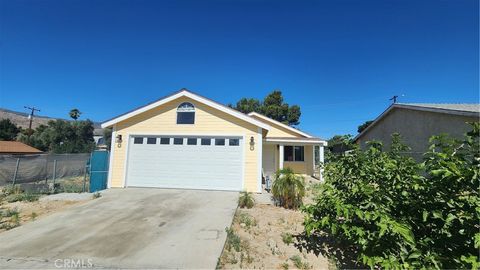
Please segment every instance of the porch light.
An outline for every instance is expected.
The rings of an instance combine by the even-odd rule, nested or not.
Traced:
[[[119,146],[119,148],[122,142],[122,134],[121,136],[120,134],[116,136],[115,141]]]
[[[252,150],[254,150],[255,140],[254,142],[254,138],[255,137],[251,136],[250,141],[250,150],[254,151]]]

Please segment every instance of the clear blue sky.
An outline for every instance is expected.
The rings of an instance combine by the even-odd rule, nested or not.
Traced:
[[[173,1],[91,1],[85,0],[53,1],[0,0],[0,107],[22,111],[24,105],[40,107],[42,116],[66,117],[71,108],[80,108],[84,118],[102,121],[185,87],[222,103],[232,103],[243,97],[261,98],[274,89],[281,89],[288,103],[301,105],[302,113],[300,128],[321,137],[328,138],[335,134],[355,133],[358,125],[377,116],[387,107],[391,96],[404,94],[400,102],[463,102],[474,103],[479,101],[479,6],[477,0],[425,1],[367,1],[281,1],[277,0]]]

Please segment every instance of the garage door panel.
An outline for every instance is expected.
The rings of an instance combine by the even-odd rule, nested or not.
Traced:
[[[181,188],[206,189],[233,190],[242,190],[243,153],[242,148],[243,143],[241,137],[234,137],[239,140],[241,145],[235,146],[230,146],[227,139],[224,146],[220,146],[214,145],[214,140],[212,140],[212,145],[176,145],[172,144],[166,145],[159,144],[159,140],[154,144],[146,144],[146,139],[143,140],[144,144],[134,144],[132,136],[130,143],[127,164],[127,186],[152,187]],[[173,143],[172,139],[169,143]]]

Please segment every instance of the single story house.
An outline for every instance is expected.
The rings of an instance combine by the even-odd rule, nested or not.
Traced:
[[[37,154],[42,153],[42,151],[18,141],[0,141],[0,155],[18,155],[33,154]]]
[[[314,175],[315,160],[323,161],[323,148],[327,142],[311,135],[256,113],[247,115],[190,91],[183,89],[168,96],[102,123],[102,128],[113,127],[108,187],[149,187],[224,190],[262,192],[262,180],[265,175],[270,175],[280,168],[290,167],[298,174]]]
[[[443,134],[444,133],[456,138],[462,139],[464,134],[472,128],[467,122],[478,122],[480,115],[480,104],[439,104],[417,103],[394,103],[389,107],[380,115],[370,125],[354,138],[355,142],[359,143],[361,147],[365,147],[367,141],[375,140],[382,141],[384,145],[389,146],[391,141],[391,135],[398,132],[402,137],[402,141],[411,148],[411,153],[420,158],[422,153],[428,150],[430,136]]]

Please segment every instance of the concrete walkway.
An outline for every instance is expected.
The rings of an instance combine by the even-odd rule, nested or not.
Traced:
[[[0,234],[0,269],[15,268],[38,268],[47,269],[70,268],[154,268],[193,268],[214,269],[222,250],[226,237],[225,228],[230,226],[237,205],[238,193],[234,192],[152,189],[129,188],[107,190],[102,197],[48,216]]]

